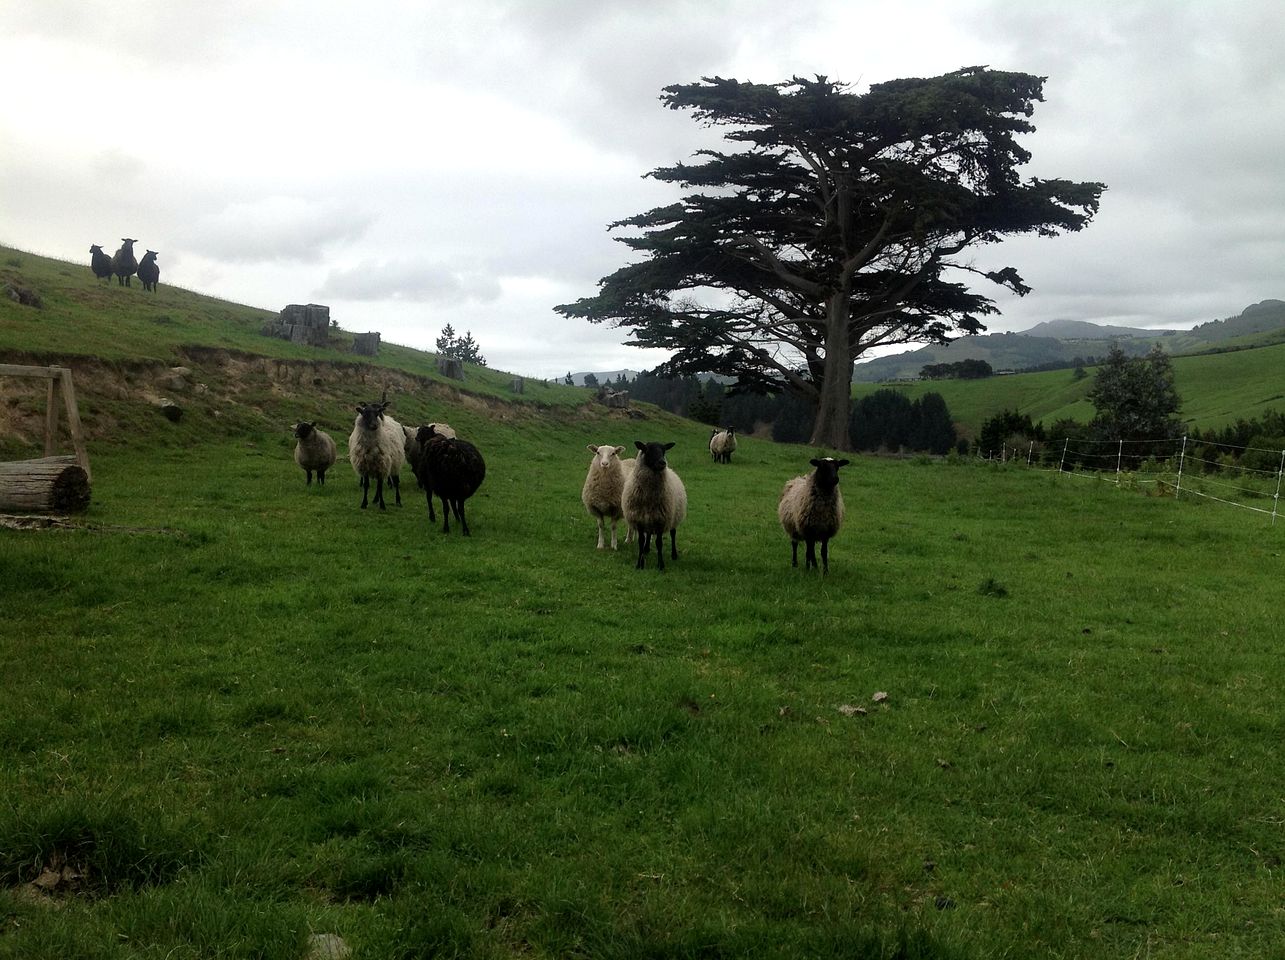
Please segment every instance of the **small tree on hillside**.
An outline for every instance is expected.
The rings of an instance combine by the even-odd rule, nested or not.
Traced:
[[[1125,453],[1141,458],[1156,452],[1167,453],[1168,443],[1162,443],[1156,451],[1136,441],[1168,441],[1181,435],[1182,425],[1176,416],[1181,406],[1181,399],[1175,389],[1172,365],[1168,355],[1158,343],[1145,357],[1130,358],[1117,346],[1113,345],[1106,361],[1099,370],[1088,396],[1097,411],[1091,425],[1098,440],[1122,440],[1134,443]]]
[[[457,337],[452,325],[448,323],[443,328],[441,334],[435,342],[438,355],[486,367],[485,357],[481,355],[479,346],[472,336],[471,331],[467,331],[463,338]]]
[[[590,372],[591,373],[586,373],[583,379],[583,386],[596,389],[599,385],[599,381],[594,373]]]

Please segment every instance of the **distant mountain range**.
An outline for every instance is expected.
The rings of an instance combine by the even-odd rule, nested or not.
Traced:
[[[1285,300],[1266,300],[1248,307],[1237,316],[1201,324],[1189,331],[1148,329],[1097,324],[1085,321],[1063,320],[1044,322],[1022,332],[987,334],[959,338],[945,345],[934,345],[857,364],[853,379],[859,383],[918,378],[924,365],[973,359],[986,361],[997,371],[1028,369],[1046,364],[1101,360],[1114,342],[1129,355],[1142,355],[1158,342],[1172,355],[1195,353],[1232,346],[1231,341],[1249,337],[1261,344],[1285,339]]]

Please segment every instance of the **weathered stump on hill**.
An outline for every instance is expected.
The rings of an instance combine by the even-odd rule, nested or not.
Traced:
[[[459,380],[464,380],[464,371],[462,361],[457,358],[438,356],[437,361],[437,366],[438,372],[447,377]]]
[[[519,395],[524,394],[525,380],[521,377],[513,377],[510,383],[510,390],[514,393]]]
[[[66,513],[86,510],[90,501],[90,485],[88,475],[73,456],[56,456],[38,459],[0,463],[0,511],[40,513]]]
[[[359,355],[374,356],[378,354],[380,343],[380,332],[368,332],[360,334],[354,334],[352,352]]]

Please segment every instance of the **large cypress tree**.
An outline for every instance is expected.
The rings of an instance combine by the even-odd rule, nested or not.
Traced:
[[[1019,177],[1017,169],[1031,157],[1016,138],[1035,129],[1028,119],[1042,96],[1043,77],[971,67],[938,77],[877,83],[860,95],[824,77],[760,85],[717,77],[665,88],[661,100],[668,108],[691,110],[700,123],[722,127],[731,151],[700,150],[699,162],[655,169],[649,176],[693,190],[677,202],[611,224],[636,231],[618,238],[640,257],[602,280],[597,295],[555,308],[563,314],[632,329],[630,344],[672,350],[665,373],[714,372],[737,376],[742,388],[789,390],[814,409],[813,444],[849,450],[850,382],[854,360],[875,345],[946,341],[953,334],[984,330],[981,318],[997,311],[992,300],[969,289],[962,279],[973,273],[1021,295],[1029,290],[1014,267],[982,271],[962,255],[1015,234],[1078,232],[1096,214],[1103,184]]]

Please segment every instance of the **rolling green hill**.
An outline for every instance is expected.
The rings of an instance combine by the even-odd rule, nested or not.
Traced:
[[[1278,343],[1255,348],[1173,358],[1176,388],[1183,401],[1180,418],[1203,429],[1220,426],[1240,418],[1253,418],[1270,409],[1285,409],[1285,344]],[[954,418],[966,434],[974,437],[985,419],[1007,408],[1047,424],[1064,417],[1087,423],[1095,412],[1086,397],[1092,386],[1096,367],[1087,367],[1088,376],[1077,381],[1071,370],[997,376],[976,380],[944,380],[886,384],[854,383],[854,396],[864,396],[880,389],[895,389],[914,399],[932,391],[942,394]]]

